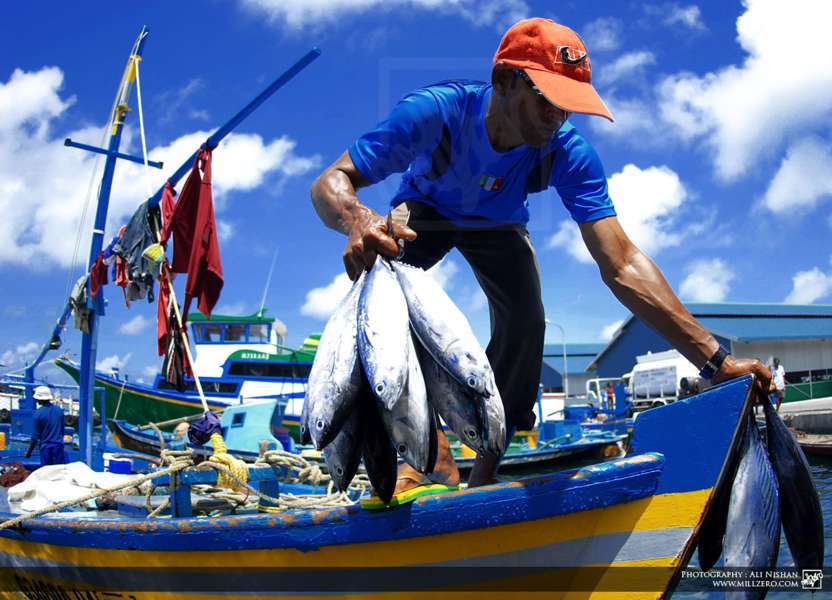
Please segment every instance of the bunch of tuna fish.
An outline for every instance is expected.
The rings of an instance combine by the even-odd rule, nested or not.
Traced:
[[[818,569],[823,567],[824,545],[823,521],[818,493],[803,452],[771,404],[765,400],[766,445],[752,414],[744,420],[737,445],[726,463],[724,484],[719,486],[699,533],[698,553],[701,569],[710,570],[724,552],[725,567],[749,567],[757,569],[769,569],[775,566],[779,548],[781,523],[796,569]],[[731,593],[733,597],[763,598],[766,592],[764,587],[752,591]]]
[[[335,484],[342,492],[350,484],[362,458],[372,485],[382,501],[389,502],[395,488],[398,455],[417,470],[429,475],[437,461],[437,412],[461,441],[478,452],[503,453],[505,442],[505,415],[491,366],[462,312],[425,270],[379,258],[369,272],[359,276],[324,328],[311,371],[301,422],[301,437],[312,441],[322,453]]]

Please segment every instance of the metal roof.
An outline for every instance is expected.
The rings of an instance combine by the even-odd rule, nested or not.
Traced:
[[[589,364],[594,361],[595,355],[582,355],[572,356],[567,353],[567,375],[579,375],[585,373]],[[559,355],[554,357],[546,355],[543,359],[543,363],[555,371],[560,374],[563,370],[563,358]]]
[[[589,355],[594,356],[607,346],[603,343],[566,343],[566,353],[570,360],[573,355]],[[563,344],[548,344],[544,345],[544,356],[554,356],[561,357],[563,353]]]
[[[733,341],[747,342],[769,340],[832,339],[832,305],[826,304],[741,303],[701,303],[689,302],[684,305],[698,321],[712,333]],[[596,362],[624,335],[635,317],[631,313],[611,341],[601,350],[590,364],[594,367]]]
[[[193,311],[188,314],[187,322],[191,323],[202,323],[206,322],[217,323],[247,323],[266,324],[275,322],[275,317],[265,317],[266,309],[248,316],[234,315],[222,315],[214,313],[208,318],[202,313],[198,311]]]

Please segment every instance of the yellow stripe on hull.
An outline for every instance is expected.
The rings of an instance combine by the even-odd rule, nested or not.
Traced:
[[[255,567],[384,567],[440,563],[517,552],[553,543],[590,538],[606,534],[696,527],[710,493],[709,489],[694,492],[661,495],[614,506],[536,520],[460,532],[386,541],[324,546],[314,551],[303,551],[292,548],[224,551],[150,551],[101,549],[40,544],[0,538],[0,551],[17,556],[48,561],[65,565],[127,567],[135,566],[184,568],[189,567],[232,568],[236,566]],[[239,536],[243,532],[228,531]]]

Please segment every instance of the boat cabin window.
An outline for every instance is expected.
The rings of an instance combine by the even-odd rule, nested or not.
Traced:
[[[195,338],[197,342],[206,343],[219,343],[222,339],[222,327],[217,324],[204,324],[202,325],[195,325],[194,329],[196,333]]]
[[[271,324],[219,323],[193,324],[194,339],[199,343],[252,343],[263,344],[270,343]]]
[[[311,368],[311,364],[283,362],[233,362],[229,369],[229,375],[247,376],[269,378],[308,378]]]
[[[246,326],[243,324],[224,325],[224,333],[223,338],[225,342],[245,342],[245,332]]]
[[[246,413],[237,413],[233,415],[231,427],[241,427],[245,424]]]
[[[250,343],[269,343],[270,332],[268,324],[248,324],[248,338]]]

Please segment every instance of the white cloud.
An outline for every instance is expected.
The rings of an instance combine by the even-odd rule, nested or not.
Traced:
[[[565,220],[560,223],[558,231],[550,237],[547,243],[547,248],[554,248],[561,247],[567,250],[576,260],[586,263],[592,263],[593,259],[586,247],[579,230],[578,226],[571,220]]]
[[[665,248],[678,245],[686,233],[676,222],[681,206],[687,198],[687,191],[676,173],[666,166],[642,168],[629,164],[608,179],[609,193],[614,203],[622,227],[634,243],[647,254],[653,255]],[[548,248],[563,247],[579,261],[589,263],[592,259],[584,244],[577,226],[571,220],[562,222],[559,229],[548,241]]]
[[[142,375],[152,380],[153,380],[160,369],[158,365],[151,365],[145,367],[142,371]]]
[[[136,315],[134,318],[122,324],[119,328],[119,333],[126,335],[137,335],[142,332],[151,324],[151,320],[141,315]]]
[[[34,341],[22,344],[13,349],[6,350],[0,357],[0,364],[8,367],[25,364],[32,361],[37,355],[42,345]]]
[[[793,286],[791,291],[785,299],[784,302],[792,304],[806,304],[813,303],[832,294],[832,272],[828,273],[824,273],[820,268],[816,267],[806,271],[797,272],[793,277]]]
[[[763,205],[775,213],[791,213],[796,210],[805,210],[813,208],[822,198],[832,196],[832,180],[829,176],[832,171],[832,145],[816,137],[809,137],[801,140],[790,147],[777,172],[768,187],[762,200]]]
[[[673,4],[666,8],[667,12],[663,22],[668,25],[674,25],[679,24],[693,30],[697,30],[701,31],[706,29],[702,21],[701,10],[697,5],[681,6]]]
[[[428,270],[428,272],[440,286],[446,290],[450,287],[451,281],[459,269],[456,263],[444,257],[441,261]]]
[[[656,60],[655,56],[652,52],[646,51],[629,52],[621,56],[609,65],[604,65],[598,72],[597,76],[592,79],[600,85],[611,85],[627,77],[631,77],[643,69],[647,65],[655,64]]]
[[[306,295],[306,301],[300,310],[301,314],[325,320],[329,318],[334,311],[338,304],[344,297],[351,287],[352,283],[346,273],[339,273],[327,286],[311,289]]]
[[[235,232],[235,228],[233,224],[223,220],[217,218],[216,222],[218,241],[221,242],[226,242],[231,239]]]
[[[659,145],[667,142],[662,133],[653,108],[649,100],[645,98],[620,98],[613,89],[602,93],[604,101],[615,117],[615,122],[611,123],[605,119],[589,119],[589,125],[594,132],[630,144],[636,144],[643,149],[647,145]],[[603,66],[598,72],[603,73]]]
[[[483,309],[488,306],[488,301],[487,297],[481,288],[478,286],[471,291],[467,304],[468,310],[470,312],[475,312]]]
[[[127,353],[126,355],[122,356],[115,354],[109,356],[96,362],[96,369],[108,373],[116,368],[122,372],[132,355],[132,353]]]
[[[52,264],[67,266],[72,260],[75,239],[88,190],[95,192],[100,174],[91,178],[98,155],[64,147],[60,140],[67,136],[84,143],[100,145],[102,128],[88,127],[72,131],[53,132],[57,121],[64,117],[73,100],[62,98],[63,73],[52,66],[36,72],[15,71],[7,83],[0,82],[0,212],[4,217],[0,222],[0,262],[47,267]],[[217,210],[221,210],[224,198],[234,191],[255,189],[269,178],[286,178],[304,173],[318,165],[321,158],[300,156],[295,152],[296,142],[284,136],[267,142],[255,134],[231,134],[214,154],[213,178]],[[108,236],[129,219],[137,206],[147,198],[148,188],[155,191],[169,172],[154,169],[148,182],[143,166],[122,161],[116,171],[109,209]],[[150,157],[170,165],[181,164],[210,133],[201,131],[182,136],[169,144],[149,149]],[[95,208],[93,199],[83,230],[82,247],[87,247]],[[124,132],[123,149],[134,152],[132,128]]]
[[[618,49],[621,43],[620,39],[621,23],[618,19],[611,17],[601,17],[589,23],[582,28],[582,36],[591,55],[596,52],[612,51]]]
[[[601,330],[600,337],[603,341],[610,341],[624,323],[626,321],[623,319],[619,319],[607,325]]]
[[[298,31],[310,27],[321,27],[328,23],[337,23],[346,17],[366,12],[372,12],[415,9],[429,10],[449,14],[458,14],[476,26],[495,25],[501,30],[520,19],[525,18],[529,12],[529,6],[522,0],[425,0],[240,0],[242,5],[266,15],[271,21],[283,23],[290,29]]]
[[[778,155],[791,140],[812,130],[820,123],[828,123],[832,109],[832,40],[827,27],[832,20],[832,3],[807,0],[780,2],[769,0],[745,0],[746,11],[737,20],[738,42],[747,55],[742,63],[700,76],[688,73],[677,74],[664,80],[659,87],[661,116],[682,139],[701,141],[712,154],[714,167],[719,177],[729,181],[742,175],[765,158]]]
[[[723,302],[727,296],[732,280],[736,277],[734,272],[722,259],[696,260],[687,267],[687,275],[680,286],[680,297],[686,300],[698,302]]]
[[[228,304],[222,303],[213,311],[219,314],[229,316],[246,316],[255,312],[248,303],[243,301]]]

